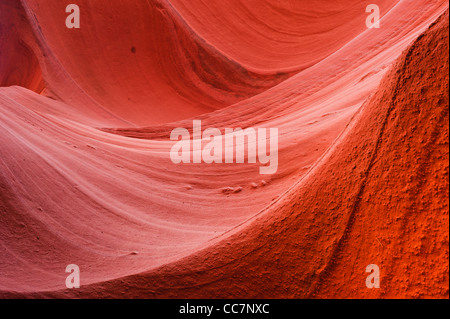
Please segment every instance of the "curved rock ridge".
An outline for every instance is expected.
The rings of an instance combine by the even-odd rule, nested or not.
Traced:
[[[38,0],[4,1],[0,4],[0,198],[0,297],[103,298],[448,298],[448,2],[439,0],[379,1],[382,17],[380,29],[367,29],[365,6],[360,1],[344,0],[325,5],[321,1],[295,2],[291,1],[197,0],[105,1],[76,0],[81,10],[81,29],[65,28],[67,1],[49,0],[44,8]],[[272,175],[259,175],[259,164],[174,164],[170,157],[172,129],[179,127],[192,131],[193,120],[202,120],[202,128],[278,128],[278,171]],[[65,289],[66,266],[73,263],[81,267],[81,289]],[[366,267],[370,263],[381,267],[382,289],[366,289]]]
[[[12,86],[15,85],[24,87],[37,93],[41,93],[45,87],[40,66],[37,58],[32,47],[35,45],[32,30],[29,24],[25,13],[19,2],[7,0],[0,3],[0,38],[0,46],[2,49],[0,57],[0,87]]]

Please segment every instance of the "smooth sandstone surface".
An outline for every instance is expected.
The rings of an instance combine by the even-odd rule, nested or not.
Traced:
[[[365,3],[354,0],[297,2],[268,0],[170,0],[134,1],[76,0],[81,10],[81,29],[65,28],[65,7],[74,1],[47,0],[44,7],[39,0],[5,0],[0,5],[0,297],[163,298],[405,298],[448,297],[448,2],[440,0],[379,0],[382,17],[380,29],[366,29]],[[173,164],[170,160],[170,131],[176,127],[192,128],[192,119],[202,120],[203,127],[275,127],[279,129],[279,170],[271,176],[260,175],[258,164]],[[377,263],[382,270],[382,289],[367,290],[365,266]],[[67,290],[65,267],[73,263],[81,268],[81,289]],[[228,187],[240,192],[223,192]]]

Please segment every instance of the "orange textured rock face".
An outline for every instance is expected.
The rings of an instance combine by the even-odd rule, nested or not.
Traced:
[[[311,1],[299,4],[289,1],[114,1],[76,1],[81,11],[81,29],[65,28],[66,6],[74,1],[49,0],[45,7],[35,0],[5,1],[0,4],[0,297],[101,298],[449,298],[449,188],[448,3],[444,1],[379,1],[382,17],[380,29],[367,29],[365,5],[358,1]],[[171,131],[179,126],[192,133],[193,119],[202,120],[202,128],[278,128],[278,171],[273,175],[260,175],[260,163],[193,163],[175,164],[171,160]],[[81,289],[67,289],[65,268],[74,263],[81,269]],[[380,289],[366,288],[366,266],[374,264],[380,268]]]

